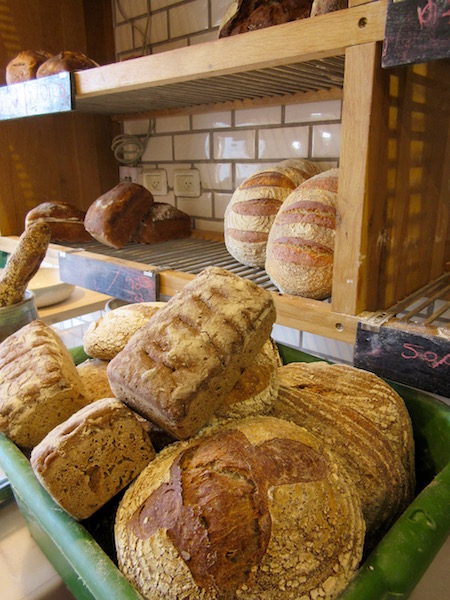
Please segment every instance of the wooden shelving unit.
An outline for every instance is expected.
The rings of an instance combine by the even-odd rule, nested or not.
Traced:
[[[342,97],[343,105],[338,208],[332,297],[328,303],[274,293],[280,324],[351,343],[355,341],[359,321],[367,319],[376,311],[388,309],[442,275],[448,260],[449,237],[447,183],[449,175],[448,145],[449,64],[445,61],[382,70],[381,61],[386,19],[387,0],[378,0],[329,14],[184,48],[79,72],[73,75],[74,110],[79,112],[109,115],[116,121],[146,116],[195,112],[238,107]],[[115,254],[106,257],[89,248],[74,253],[81,259],[101,261],[141,272],[157,271],[161,294],[172,296],[194,275],[182,270],[170,269]]]

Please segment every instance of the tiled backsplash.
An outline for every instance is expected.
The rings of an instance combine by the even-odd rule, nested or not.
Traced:
[[[223,217],[225,208],[237,186],[257,170],[271,166],[284,159],[294,157],[308,158],[318,163],[323,170],[338,165],[341,128],[341,100],[320,101],[322,102],[259,107],[161,117],[155,120],[153,133],[148,142],[140,164],[143,171],[156,168],[167,171],[168,191],[167,196],[157,196],[158,201],[171,203],[192,216],[195,229],[215,231],[223,231]],[[117,61],[143,54],[143,34],[148,31],[145,53],[155,53],[216,39],[220,22],[231,0],[114,0]],[[177,169],[195,168],[200,172],[201,196],[194,198],[175,197],[173,190],[173,172]],[[123,132],[144,138],[149,126],[148,119],[124,121]]]

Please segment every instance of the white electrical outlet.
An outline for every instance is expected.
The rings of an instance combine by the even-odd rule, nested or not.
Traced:
[[[162,195],[167,195],[168,190],[167,187],[167,172],[163,169],[156,169],[148,171],[144,171],[143,178],[143,186],[148,190],[155,196]]]
[[[138,183],[139,171],[138,167],[124,166],[119,166],[119,177],[121,182],[129,182]]]
[[[187,170],[174,170],[174,192],[175,196],[196,197],[200,197],[200,175],[198,169],[191,169]]]

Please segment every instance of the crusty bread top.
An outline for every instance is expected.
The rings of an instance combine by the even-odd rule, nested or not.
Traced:
[[[35,320],[10,336],[0,344],[0,429],[22,448],[30,449],[40,441],[50,430],[86,404],[85,390],[70,354],[60,338],[52,329],[40,320]]]
[[[103,315],[98,319],[90,324],[84,335],[83,340],[84,349],[89,356],[103,360],[110,360],[116,356],[125,346],[134,333],[141,327],[150,320],[157,311],[166,304],[163,302],[144,302],[130,304],[119,307]]]
[[[107,361],[93,358],[95,359],[88,359],[77,365],[77,371],[84,386],[86,399],[91,402],[101,399],[114,397],[109,382],[107,375]]]
[[[115,528],[119,565],[145,597],[166,598],[202,598],[236,597],[278,599],[285,583],[295,583],[296,597],[335,597],[353,575],[361,557],[364,533],[364,524],[354,489],[344,473],[315,436],[293,424],[269,417],[257,417],[230,422],[224,427],[213,428],[188,442],[175,444],[162,451],[141,474],[119,504]]]

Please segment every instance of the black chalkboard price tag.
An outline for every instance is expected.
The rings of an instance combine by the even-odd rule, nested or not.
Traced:
[[[407,64],[416,64],[450,57],[450,0],[388,0],[386,17],[385,36],[383,47],[382,67],[390,67]]]
[[[147,271],[118,264],[79,255],[75,253],[60,252],[59,257],[59,263],[60,277],[62,281],[111,296],[132,303],[157,301],[159,297],[159,275],[154,271]]]
[[[360,322],[358,323],[354,359],[354,366],[367,370],[387,379],[446,397],[450,397],[450,339],[443,337],[439,337],[424,333],[418,333],[384,325],[377,331],[366,330]]]
[[[72,76],[69,72],[58,73],[58,74],[42,78],[0,87],[0,120],[6,120],[55,113],[66,112],[74,109],[74,100]]]

